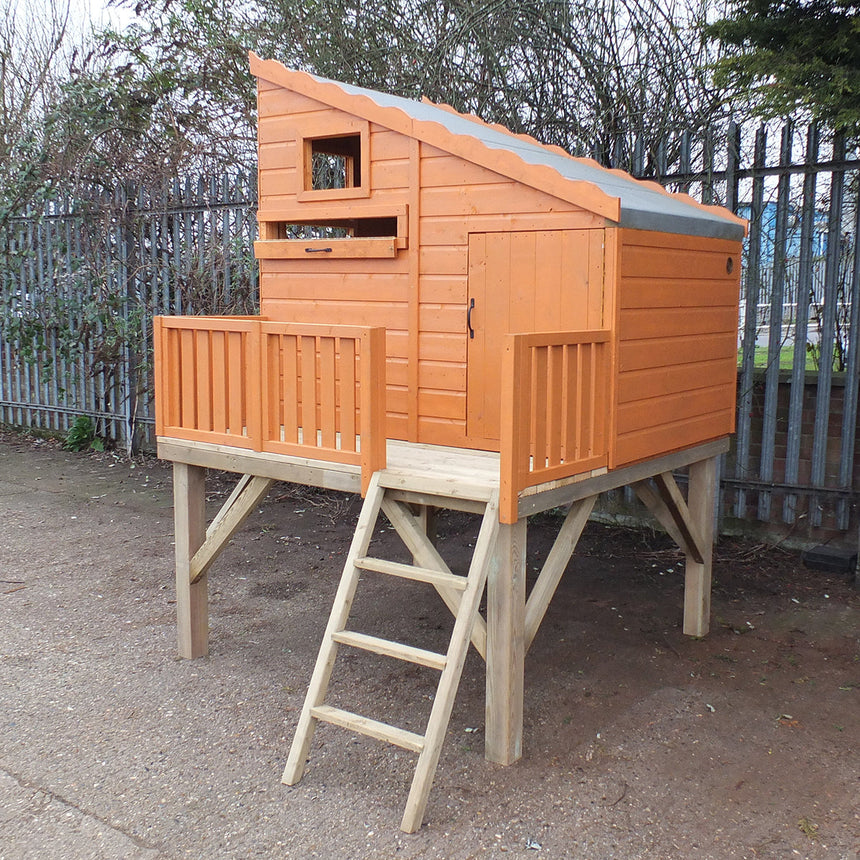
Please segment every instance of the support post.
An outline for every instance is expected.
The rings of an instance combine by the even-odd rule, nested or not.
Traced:
[[[179,656],[183,658],[195,658],[208,654],[208,579],[204,573],[193,585],[191,581],[191,560],[204,541],[206,534],[205,511],[205,468],[175,461],[173,469],[177,627]]]
[[[413,506],[413,509],[416,522],[421,530],[427,537],[430,543],[435,547],[437,538],[438,509],[432,506],[423,504]],[[413,554],[413,564],[417,566],[421,566],[420,562],[417,557]]]
[[[712,457],[689,465],[689,475],[688,506],[692,522],[697,526],[700,539],[699,547],[702,558],[699,562],[689,550],[686,554],[684,618],[683,632],[688,635],[700,637],[709,632],[714,523],[717,465],[717,459]]]
[[[504,765],[512,764],[522,756],[525,634],[525,580],[527,520],[522,518],[513,524],[501,524],[489,573],[487,589],[487,633],[485,739],[485,759]]]

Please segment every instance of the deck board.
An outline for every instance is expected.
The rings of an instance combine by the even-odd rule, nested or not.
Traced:
[[[433,495],[485,501],[499,485],[499,453],[408,443],[389,439],[387,446],[386,484],[393,487],[407,488]],[[360,492],[361,474],[359,465],[318,460],[290,455],[257,452],[225,445],[160,437],[158,441],[158,455],[163,459],[244,474],[252,474],[284,481],[350,492]]]

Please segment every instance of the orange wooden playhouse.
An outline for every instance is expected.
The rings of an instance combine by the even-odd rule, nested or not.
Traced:
[[[600,491],[630,484],[687,555],[684,632],[702,636],[708,628],[716,462],[734,429],[739,275],[744,223],[726,210],[707,206],[436,104],[415,102],[318,78],[251,55],[259,87],[259,204],[261,317],[160,317],[155,322],[157,431],[160,457],[174,461],[179,649],[186,658],[207,653],[207,570],[219,552],[275,479],[364,493],[365,500],[284,775],[290,785],[301,777],[315,725],[324,720],[417,751],[418,764],[401,827],[419,828],[469,642],[487,662],[486,756],[507,765],[521,752],[524,657]],[[324,704],[326,689],[341,645],[435,667],[442,675],[423,736]],[[362,570],[403,577],[434,586],[455,617],[450,647],[444,655],[348,630],[349,609]],[[435,548],[430,525],[436,507],[482,514],[481,530],[468,571],[454,574]],[[527,515],[562,505],[571,506],[535,586],[526,596],[524,562]],[[412,565],[369,556],[374,523],[382,510],[410,550]],[[243,477],[208,529],[204,514],[205,469],[232,470]],[[671,473],[689,466],[686,500]],[[477,610],[486,584],[487,619]]]

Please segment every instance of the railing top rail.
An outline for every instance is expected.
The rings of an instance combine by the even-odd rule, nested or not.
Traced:
[[[262,333],[284,333],[303,336],[334,337],[361,339],[374,329],[384,327],[370,327],[343,325],[309,324],[305,323],[299,324],[286,322],[262,321],[261,326]]]
[[[252,316],[157,316],[156,318],[165,328],[193,330],[249,331],[260,325],[261,333],[279,334],[283,333],[300,336],[349,338],[360,340],[367,337],[374,327],[298,323],[271,321],[264,317]]]
[[[210,330],[239,332],[244,331],[252,331],[258,323],[259,318],[250,316],[246,317],[189,316],[158,316],[154,318],[165,328],[188,330]]]
[[[594,330],[585,330],[544,332],[514,333],[510,335],[527,346],[547,346],[570,345],[581,343],[594,343],[609,342],[611,332],[606,329],[596,329]]]

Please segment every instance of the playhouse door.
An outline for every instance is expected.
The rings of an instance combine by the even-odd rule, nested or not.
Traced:
[[[472,442],[485,442],[488,448],[498,445],[500,421],[500,368],[505,335],[510,333],[594,329],[603,327],[604,233],[602,229],[469,234],[467,377],[467,435]]]

